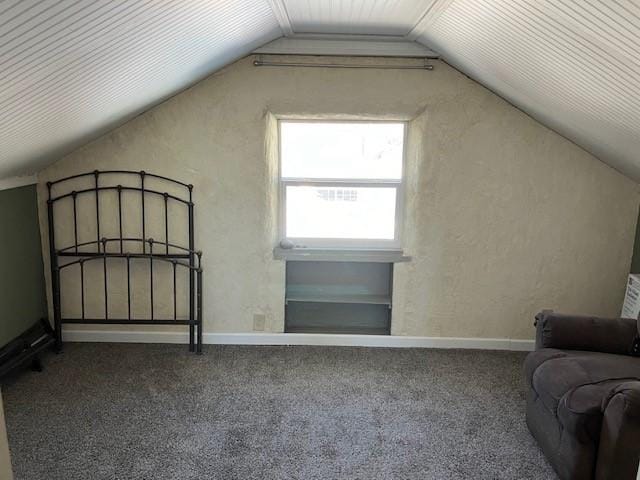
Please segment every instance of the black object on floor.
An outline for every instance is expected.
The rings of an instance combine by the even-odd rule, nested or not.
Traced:
[[[38,355],[45,349],[49,347],[55,343],[54,332],[46,318],[39,321],[22,334],[0,349],[0,378],[11,371],[27,364],[31,363],[32,369],[41,372],[43,367]]]
[[[18,375],[3,388],[7,426],[16,480],[188,479],[306,479],[419,480],[496,479],[552,479],[557,478],[525,426],[525,400],[521,372],[525,353],[489,351],[326,347],[206,346],[203,356],[193,358],[181,345],[73,344],[66,345],[64,354],[47,358],[47,375]]]

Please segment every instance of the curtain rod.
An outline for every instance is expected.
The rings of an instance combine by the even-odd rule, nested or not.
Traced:
[[[370,64],[343,64],[327,63],[323,64],[319,63],[284,62],[273,62],[269,61],[255,60],[252,64],[257,67],[263,66],[282,67],[310,67],[333,68],[348,68],[371,69],[396,69],[419,70],[433,70],[434,66],[429,64],[419,65],[392,65]]]

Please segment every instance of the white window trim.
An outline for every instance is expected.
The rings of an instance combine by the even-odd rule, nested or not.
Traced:
[[[384,250],[402,250],[402,232],[405,197],[406,162],[407,149],[408,121],[377,119],[354,120],[324,119],[278,118],[277,122],[279,205],[279,235],[281,240],[287,240],[293,243],[296,247],[309,248],[359,250],[379,249]],[[401,180],[387,179],[356,179],[282,178],[282,147],[281,126],[282,122],[292,123],[296,122],[303,123],[395,123],[403,125],[403,134]],[[299,238],[286,236],[286,186],[319,186],[349,188],[384,187],[392,187],[396,189],[396,201],[394,235],[394,239],[390,240],[380,239],[351,239],[329,238]]]

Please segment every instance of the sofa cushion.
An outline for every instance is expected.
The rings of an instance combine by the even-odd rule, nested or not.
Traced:
[[[613,379],[600,382],[579,386],[570,390],[563,396],[558,405],[557,414],[560,424],[582,443],[593,442],[597,443],[599,439],[603,415],[606,401],[619,386],[625,384],[625,379]]]
[[[544,348],[529,353],[525,359],[524,366],[524,374],[527,388],[532,388],[533,382],[533,375],[540,365],[549,360],[556,358],[566,357],[567,353],[558,349]]]
[[[637,320],[626,318],[614,318],[610,319],[588,316],[565,315],[548,311],[544,311],[536,316],[536,348],[551,348],[567,350],[583,350],[625,355],[631,355],[633,342],[638,333]]]
[[[640,358],[620,355],[581,351],[562,351],[551,349],[542,349],[530,354],[534,358],[528,362],[527,369],[537,366],[529,375],[531,386],[550,412],[556,415],[560,401],[567,393],[577,387],[604,382],[617,379],[640,379]],[[577,402],[592,390],[588,389],[578,393]]]

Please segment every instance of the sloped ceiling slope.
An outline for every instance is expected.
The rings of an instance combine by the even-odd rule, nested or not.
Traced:
[[[258,47],[281,36],[339,35],[344,39],[370,35],[393,41],[417,41],[440,53],[451,64],[636,181],[640,181],[640,1],[632,0],[179,0],[0,0],[0,178],[33,172],[67,152]]]
[[[4,0],[0,5],[0,178],[33,172],[67,152],[225,65],[247,54],[254,48],[280,36],[282,32],[267,0],[112,1],[102,0]]]
[[[640,181],[640,1],[623,0],[445,0],[437,2],[421,23],[414,37],[419,41],[428,44],[454,66],[493,90],[543,123],[570,139],[634,180]]]
[[[543,123],[570,139],[631,178],[640,181],[640,2],[636,0],[378,0],[270,0],[281,6],[286,15],[283,30],[295,33],[376,34],[417,41],[436,51],[448,62],[505,98]]]

